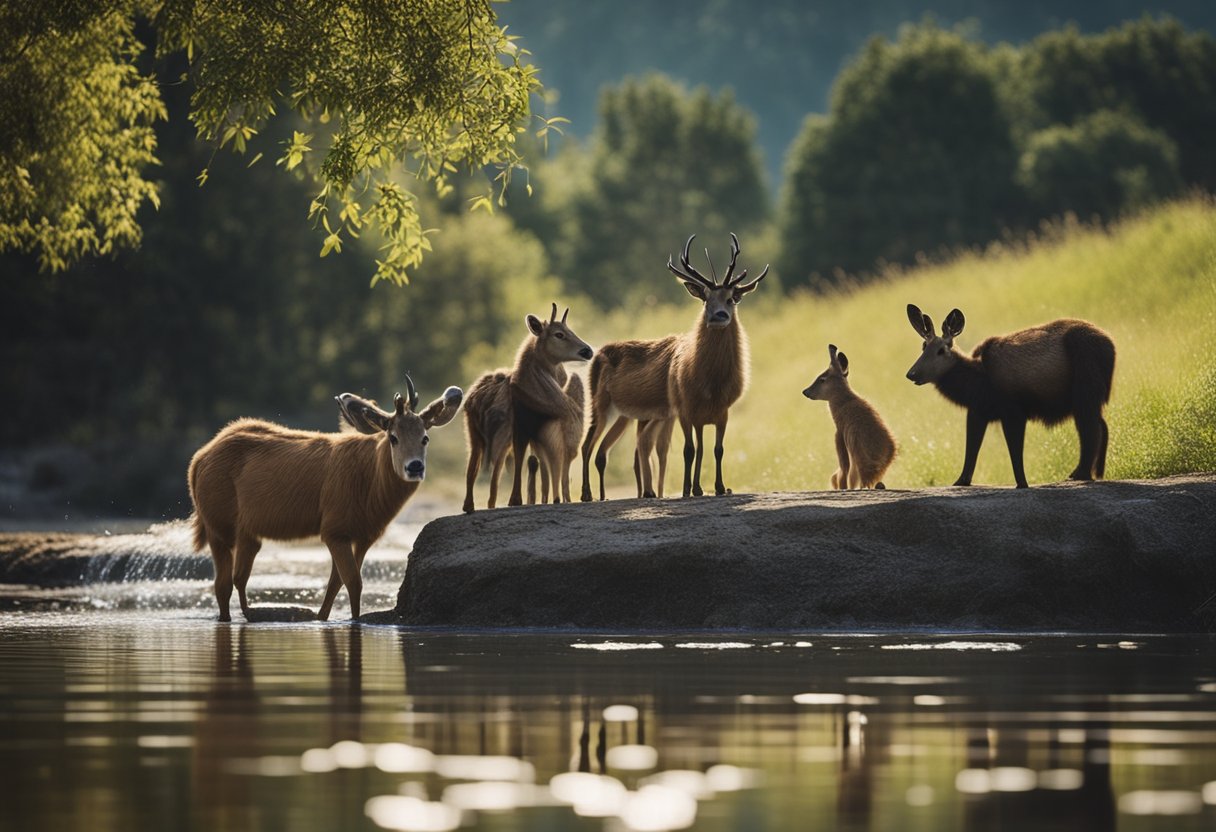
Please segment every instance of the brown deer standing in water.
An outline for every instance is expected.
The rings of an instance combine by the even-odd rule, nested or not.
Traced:
[[[945,319],[940,337],[935,331],[932,320],[911,303],[906,307],[911,326],[923,339],[922,354],[906,374],[917,386],[932,382],[947,399],[967,409],[965,459],[956,487],[970,485],[982,441],[989,422],[1001,421],[1018,488],[1028,488],[1022,461],[1026,422],[1031,418],[1052,427],[1072,415],[1080,438],[1080,460],[1069,478],[1086,481],[1104,476],[1109,431],[1102,412],[1110,397],[1115,360],[1115,346],[1109,335],[1089,322],[1075,319],[1061,319],[980,342],[969,358],[953,348],[954,339],[962,332],[965,321],[962,311],[954,308]]]
[[[587,361],[593,357],[593,350],[566,325],[569,308],[558,321],[554,303],[548,323],[530,314],[525,320],[532,337],[526,337],[519,350],[509,380],[511,411],[511,449],[514,456],[512,492],[507,505],[522,505],[522,474],[525,463],[525,451],[530,443],[536,448],[542,465],[551,471],[555,502],[570,501],[569,466],[573,459],[573,449],[567,446],[568,436],[579,434],[569,428],[576,418],[581,426],[583,407],[581,395],[576,400],[557,381],[559,365],[568,361]]]
[[[424,479],[428,429],[446,424],[455,416],[464,394],[454,386],[418,413],[417,392],[407,375],[408,400],[397,394],[393,414],[380,410],[374,403],[348,393],[337,397],[344,419],[353,427],[366,433],[325,433],[295,430],[257,419],[240,419],[227,425],[192,457],[187,480],[195,510],[193,521],[195,549],[209,545],[215,567],[215,593],[222,621],[230,621],[229,602],[234,584],[246,619],[251,615],[245,589],[263,539],[294,540],[319,535],[332,554],[331,576],[318,617],[326,620],[340,586],[346,584],[353,618],[359,617],[362,584],[360,572],[365,555]]]
[[[733,275],[740,250],[736,236],[731,233],[731,259],[721,285],[703,276],[689,263],[689,250],[695,234],[687,240],[678,268],[669,257],[667,265],[693,297],[704,302],[703,312],[689,332],[649,341],[627,341],[604,345],[590,372],[591,417],[582,450],[583,468],[582,500],[590,500],[590,454],[600,435],[611,422],[611,428],[595,458],[600,475],[600,499],[604,498],[603,474],[608,450],[632,418],[649,423],[642,431],[635,460],[644,484],[644,496],[655,496],[650,487],[650,450],[657,442],[662,449],[668,420],[678,419],[685,436],[683,496],[701,496],[700,471],[703,452],[703,427],[708,424],[715,425],[716,494],[728,494],[722,479],[721,461],[728,409],[742,394],[746,384],[748,359],[746,337],[735,310],[744,295],[754,290],[767,273],[768,266],[753,280],[745,284],[746,271]]]
[[[834,345],[829,345],[829,366],[803,393],[808,399],[827,401],[836,428],[835,443],[839,466],[831,478],[832,489],[885,488],[881,479],[895,457],[896,443],[885,423],[874,408],[852,390],[848,379],[849,367],[847,356]]]

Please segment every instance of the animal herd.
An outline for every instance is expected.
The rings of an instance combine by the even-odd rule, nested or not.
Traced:
[[[464,512],[474,512],[474,484],[483,465],[489,469],[488,509],[497,506],[499,479],[509,457],[512,461],[511,507],[524,503],[524,468],[528,468],[527,501],[540,501],[571,502],[570,472],[576,457],[581,457],[581,500],[592,501],[591,462],[594,453],[599,499],[605,499],[605,473],[609,451],[635,421],[634,475],[638,497],[663,497],[668,447],[677,423],[683,436],[682,497],[700,496],[705,427],[714,427],[714,494],[730,494],[723,477],[724,443],[730,408],[745,391],[749,365],[748,344],[737,306],[764,280],[769,266],[749,281],[747,268],[736,271],[741,250],[731,233],[729,262],[722,278],[702,274],[690,263],[691,235],[676,263],[669,256],[667,267],[703,309],[688,331],[656,339],[611,342],[595,350],[578,336],[553,304],[547,320],[528,314],[525,335],[512,366],[484,373],[465,394],[454,385],[420,411],[417,391],[407,375],[407,397],[397,394],[392,413],[350,392],[338,396],[341,433],[294,430],[258,419],[240,419],[226,426],[193,456],[188,471],[195,549],[209,548],[215,565],[215,594],[222,622],[230,620],[230,598],[234,585],[246,620],[251,615],[245,588],[262,541],[320,536],[332,555],[331,573],[318,618],[327,619],[339,588],[346,585],[353,617],[359,617],[362,559],[425,478],[427,430],[450,423],[463,401],[468,450]],[[966,321],[958,308],[946,315],[939,334],[929,316],[910,303],[907,318],[922,341],[921,354],[905,375],[913,384],[933,384],[946,399],[966,409],[965,463],[955,485],[970,485],[987,425],[1000,421],[1018,488],[1027,488],[1022,451],[1027,420],[1053,425],[1072,417],[1080,440],[1080,457],[1071,480],[1103,478],[1109,434],[1102,410],[1110,398],[1115,356],[1112,338],[1090,322],[1066,318],[984,340],[967,356],[953,346]],[[808,399],[826,401],[834,423],[838,466],[830,481],[832,489],[884,488],[882,479],[897,454],[896,441],[874,407],[850,388],[848,357],[834,345],[828,345],[829,366],[802,392]],[[563,365],[590,362],[586,393],[580,376]]]

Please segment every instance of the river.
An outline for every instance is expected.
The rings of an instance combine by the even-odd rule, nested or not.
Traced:
[[[0,829],[194,830],[567,830],[1209,830],[1216,827],[1216,639],[1205,637],[899,633],[460,633],[350,624],[343,597],[329,623],[295,621],[297,607],[316,608],[330,566],[320,546],[268,546],[259,556],[249,588],[272,622],[218,624],[208,581],[139,575],[64,589],[5,588],[0,594],[0,780],[6,787]],[[363,605],[369,611],[392,606],[415,528],[399,526],[368,556]],[[169,525],[156,533],[170,538],[183,530]]]

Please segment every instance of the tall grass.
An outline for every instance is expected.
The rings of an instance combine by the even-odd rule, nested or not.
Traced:
[[[827,364],[827,343],[834,343],[849,356],[852,387],[876,406],[898,439],[900,452],[885,481],[889,487],[906,488],[953,483],[962,465],[965,414],[930,387],[914,387],[903,375],[919,354],[919,339],[906,322],[905,305],[915,302],[939,324],[953,306],[964,310],[967,326],[955,344],[966,353],[984,338],[1063,316],[1092,320],[1112,335],[1118,351],[1112,400],[1107,412],[1110,434],[1107,477],[1137,478],[1216,468],[1216,202],[1198,198],[1167,205],[1105,230],[1065,223],[1045,230],[1037,241],[960,256],[949,263],[890,273],[881,281],[834,294],[781,297],[763,284],[739,309],[751,342],[751,384],[743,399],[732,409],[724,462],[727,485],[738,491],[824,489],[836,465],[832,423],[825,403],[807,401],[800,392]],[[687,329],[701,311],[691,299],[685,306],[620,311],[593,321],[571,317],[579,331],[593,344],[625,338],[647,338]],[[1026,431],[1026,474],[1031,484],[1063,480],[1075,465],[1079,447],[1071,421],[1050,430],[1032,422]],[[978,484],[1013,484],[1012,472],[999,425],[991,426],[973,480]],[[618,496],[632,493],[632,434],[626,435],[613,458],[608,480]],[[681,440],[677,428],[667,493],[680,489]],[[708,454],[703,483],[712,484],[712,454]],[[743,257],[754,272],[761,265],[750,250]]]

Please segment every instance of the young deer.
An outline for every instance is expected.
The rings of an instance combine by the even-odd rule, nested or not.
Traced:
[[[871,405],[852,390],[848,379],[849,367],[847,356],[834,345],[828,345],[829,366],[803,393],[808,399],[827,401],[836,428],[835,445],[840,468],[830,477],[832,489],[885,488],[881,480],[894,458],[896,451],[895,440],[881,417]]]
[[[911,326],[923,339],[922,354],[906,374],[917,386],[932,382],[947,399],[967,409],[965,458],[963,469],[955,485],[970,485],[982,441],[989,422],[1001,422],[1018,488],[1028,488],[1023,465],[1023,451],[1026,422],[1030,419],[1052,426],[1072,415],[1080,438],[1080,460],[1069,478],[1086,481],[1104,476],[1109,431],[1102,413],[1111,393],[1116,349],[1109,335],[1089,322],[1075,319],[1061,319],[1005,335],[992,337],[980,343],[968,358],[953,347],[954,340],[963,330],[965,321],[962,311],[953,309],[943,323],[941,336],[936,334],[932,320],[911,303],[906,307]]]
[[[453,386],[419,413],[417,392],[407,376],[408,402],[398,393],[393,414],[380,410],[374,403],[346,393],[337,398],[345,420],[362,433],[324,433],[296,430],[252,418],[231,422],[192,457],[187,478],[195,511],[193,521],[195,549],[209,545],[215,567],[215,593],[222,621],[230,621],[229,601],[234,584],[246,619],[251,615],[245,589],[263,539],[292,540],[319,535],[332,555],[331,575],[318,618],[326,620],[340,586],[346,585],[354,619],[359,617],[362,582],[360,572],[365,555],[424,479],[428,428],[443,426],[454,417],[464,394]]]
[[[582,396],[570,396],[557,380],[560,364],[570,361],[587,361],[593,357],[593,349],[579,338],[566,324],[569,309],[565,310],[560,320],[556,319],[557,306],[553,303],[550,320],[546,323],[532,314],[525,317],[530,334],[520,346],[509,380],[511,411],[511,449],[514,456],[513,488],[507,505],[522,505],[522,472],[526,463],[524,453],[530,443],[535,447],[541,462],[553,475],[554,502],[570,501],[569,466],[574,458],[568,437],[580,434],[583,412]],[[571,429],[575,420],[579,426],[578,430]]]
[[[511,452],[512,412],[509,383],[511,370],[506,367],[485,373],[477,379],[470,389],[465,400],[464,413],[469,452],[466,480],[466,496],[463,506],[465,514],[474,511],[473,488],[482,463],[490,467],[488,509],[496,507],[501,470]],[[567,460],[563,469],[568,470],[575,454],[583,431],[583,384],[580,375],[567,373],[561,365],[555,367],[555,378],[562,386],[571,406],[562,422]],[[548,502],[550,480],[559,481],[547,467],[541,466],[534,453],[529,456],[528,504],[536,503],[536,477],[539,472],[541,483],[541,503]]]

